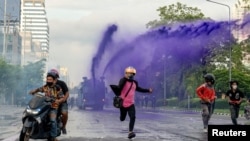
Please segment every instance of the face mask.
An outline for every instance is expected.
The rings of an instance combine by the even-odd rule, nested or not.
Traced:
[[[47,82],[45,83],[49,86],[52,86],[53,84],[53,82]]]
[[[134,74],[128,74],[128,78],[132,80],[133,78],[134,80]]]
[[[237,85],[233,85],[232,87],[233,89],[237,89]]]
[[[132,79],[130,80],[134,79],[134,77],[132,74],[130,77],[129,75],[129,79]]]

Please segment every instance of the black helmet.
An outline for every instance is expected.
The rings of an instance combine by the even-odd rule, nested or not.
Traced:
[[[57,78],[57,74],[52,72],[48,72],[47,75],[47,77],[53,77],[51,78],[55,79]]]
[[[48,73],[55,73],[57,77],[57,78],[61,78],[59,76],[59,72],[55,69],[50,69]]]
[[[230,83],[230,87],[233,83],[236,83],[238,85],[239,84],[237,80],[232,80],[228,83]]]
[[[213,74],[209,73],[208,73],[204,75],[204,78],[206,82],[211,82],[213,85],[215,81],[215,76]]]

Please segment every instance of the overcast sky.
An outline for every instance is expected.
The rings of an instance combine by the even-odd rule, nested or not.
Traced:
[[[116,38],[118,40],[122,39],[126,36],[133,37],[146,31],[146,23],[159,17],[156,9],[162,6],[178,2],[187,4],[188,6],[192,6],[200,8],[206,17],[210,17],[216,20],[227,20],[229,16],[227,7],[208,2],[205,0],[46,0],[46,7],[50,30],[50,59],[48,65],[49,69],[58,65],[69,68],[70,84],[77,85],[82,81],[82,76],[90,76],[90,71],[91,60],[94,54],[95,53],[103,32],[109,24],[118,24],[118,30]],[[229,5],[232,7],[232,12],[236,0],[216,0]]]

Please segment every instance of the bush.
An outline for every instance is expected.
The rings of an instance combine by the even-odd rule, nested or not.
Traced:
[[[228,109],[229,107],[228,103],[226,99],[216,99],[215,104],[215,109]]]
[[[177,97],[174,97],[167,99],[166,106],[173,107],[186,108],[184,109],[188,108],[188,101],[187,99],[180,101],[179,101]],[[216,99],[215,104],[215,109],[222,110],[229,109],[229,107],[228,103],[226,99]],[[194,98],[190,99],[190,108],[193,109],[200,109],[201,107],[200,99],[198,98]],[[243,101],[243,103],[241,105],[240,110],[244,110],[244,108],[247,104],[247,102]],[[163,101],[162,99],[158,101],[158,105],[159,104],[163,105]]]
[[[173,97],[171,98],[166,100],[166,106],[177,107],[179,107],[179,102],[177,97]]]
[[[190,108],[196,108],[194,109],[199,108],[200,108],[200,99],[198,98],[193,98],[191,99],[190,100]],[[186,99],[184,100],[179,103],[179,106],[182,108],[188,108],[188,100]]]

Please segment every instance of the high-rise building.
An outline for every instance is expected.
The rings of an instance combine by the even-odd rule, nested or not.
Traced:
[[[237,4],[235,4],[235,19],[239,20],[239,24],[242,24],[243,21],[245,16],[250,12],[249,9],[250,4],[246,2],[245,2],[242,0],[238,0]],[[237,41],[241,41],[247,39],[247,38],[250,34],[250,29],[243,28],[245,29],[239,29],[235,31],[234,32],[235,37],[239,40]]]
[[[45,4],[45,0],[21,0],[21,21],[20,28],[22,33],[23,41],[23,46],[22,54],[24,57],[24,62],[33,61],[33,57],[35,57],[30,54],[30,52],[34,52],[32,54],[41,59],[48,59],[49,49],[49,28],[48,21],[46,13]],[[31,35],[31,40],[32,44],[26,44],[27,36],[28,35],[26,34]],[[30,42],[30,38],[28,38],[29,40]]]
[[[0,49],[1,57],[5,58],[8,63],[15,64],[20,64],[20,59],[21,59],[20,55],[21,45],[21,38],[19,34],[20,15],[21,7],[21,0],[0,0],[0,45]]]
[[[5,11],[5,0],[0,0],[0,23],[2,27],[4,23],[4,15],[6,15],[6,24],[8,27],[8,23],[10,25],[16,24],[15,25],[20,22],[20,18],[21,4],[21,0],[6,0],[6,14]]]

